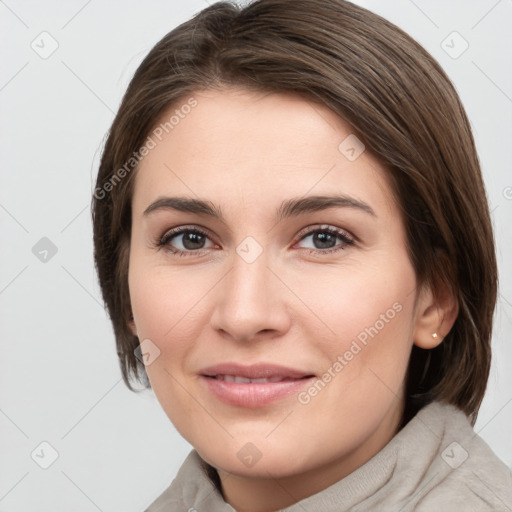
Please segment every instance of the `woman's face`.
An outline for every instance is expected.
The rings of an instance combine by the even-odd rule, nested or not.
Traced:
[[[176,105],[161,121],[167,121],[177,108],[179,114],[171,125],[150,135],[156,144],[142,161],[135,182],[129,269],[129,287],[136,332],[142,345],[148,375],[156,396],[175,427],[222,476],[228,471],[238,478],[291,477],[308,473],[314,481],[328,467],[333,482],[352,471],[380,450],[394,434],[401,417],[405,376],[419,313],[415,274],[407,253],[404,227],[384,169],[356,137],[351,127],[326,107],[291,94],[257,94],[240,88],[197,92],[193,108]],[[199,200],[208,204],[198,208]]]

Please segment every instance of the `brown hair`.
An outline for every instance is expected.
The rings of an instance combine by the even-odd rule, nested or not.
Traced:
[[[419,282],[435,286],[443,282],[452,290],[459,304],[459,314],[450,332],[439,346],[429,351],[413,346],[407,380],[407,404],[417,403],[416,409],[432,400],[444,400],[461,408],[474,424],[486,387],[490,367],[492,323],[497,291],[497,270],[493,235],[487,200],[474,141],[466,114],[452,83],[436,61],[406,33],[378,15],[344,0],[257,0],[243,8],[228,2],[216,2],[170,32],[150,51],[133,76],[111,128],[102,155],[92,207],[96,267],[103,296],[113,325],[123,377],[130,390],[132,376],[150,386],[143,365],[133,353],[140,343],[128,327],[131,311],[127,277],[131,226],[131,203],[138,151],[162,114],[197,91],[234,85],[258,91],[299,93],[321,102],[353,126],[366,145],[388,169],[395,195],[403,212],[410,257]],[[409,418],[415,410],[409,406]]]

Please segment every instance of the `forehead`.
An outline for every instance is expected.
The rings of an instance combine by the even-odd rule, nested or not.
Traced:
[[[272,207],[288,197],[341,193],[372,203],[373,209],[391,212],[393,200],[385,169],[363,144],[351,126],[332,111],[320,103],[294,93],[261,93],[235,88],[218,91],[197,91],[174,105],[162,116],[150,134],[155,145],[141,161],[137,169],[133,205],[135,215],[141,212],[150,202],[163,195],[179,195],[208,197],[223,205],[223,210],[250,209],[255,215],[266,207]],[[196,105],[191,108],[182,108],[188,104]]]

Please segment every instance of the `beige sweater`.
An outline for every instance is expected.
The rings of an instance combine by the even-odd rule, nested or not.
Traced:
[[[512,473],[481,438],[475,433],[464,413],[455,407],[441,402],[434,402],[424,407],[380,452],[351,474],[320,492],[280,511],[285,512],[358,512],[366,511],[387,512],[478,512],[493,511],[512,512]],[[145,512],[235,512],[234,508],[227,504],[206,473],[205,463],[193,449],[184,462],[172,484],[151,505]]]

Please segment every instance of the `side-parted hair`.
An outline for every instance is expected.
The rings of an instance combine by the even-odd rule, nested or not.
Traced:
[[[407,248],[419,284],[430,284],[437,295],[443,285],[453,292],[460,308],[457,318],[446,338],[434,349],[426,350],[413,346],[406,382],[406,415],[433,400],[444,400],[462,409],[474,424],[486,387],[490,368],[492,324],[497,292],[497,270],[494,240],[487,198],[470,124],[454,86],[435,59],[406,33],[382,17],[344,0],[257,0],[243,7],[229,2],[216,2],[167,34],[152,49],[135,72],[105,141],[92,203],[95,263],[103,296],[113,326],[123,378],[131,390],[133,378],[150,387],[142,362],[134,355],[140,341],[130,330],[131,309],[128,282],[128,272],[134,179],[140,153],[157,122],[172,106],[189,103],[195,91],[236,86],[259,92],[298,93],[325,105],[354,127],[356,134],[388,170],[394,195],[401,210],[407,236]]]

